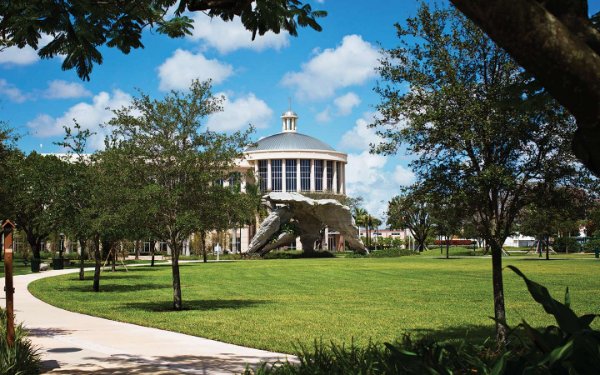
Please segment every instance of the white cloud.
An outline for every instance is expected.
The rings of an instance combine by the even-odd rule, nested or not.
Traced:
[[[178,90],[185,90],[189,87],[193,79],[197,79],[203,81],[211,78],[214,84],[221,83],[233,73],[233,69],[231,65],[222,63],[215,59],[207,59],[201,53],[195,54],[185,50],[177,49],[171,57],[170,57],[158,68],[160,81],[159,90],[166,91],[173,89]]]
[[[21,103],[27,100],[28,96],[15,86],[9,83],[5,79],[0,79],[0,96],[4,96],[13,102]]]
[[[202,12],[197,12],[192,15],[194,22],[194,27],[192,34],[189,38],[195,41],[202,40],[209,46],[214,48],[223,54],[231,52],[240,49],[250,49],[260,51],[270,48],[277,50],[289,46],[289,36],[284,30],[278,34],[272,32],[268,32],[261,36],[257,34],[255,40],[252,42],[252,33],[245,28],[238,17],[231,21],[226,22],[218,17],[211,18]]]
[[[331,121],[332,116],[331,115],[331,110],[329,106],[320,112],[316,114],[316,120],[319,122],[327,122]]]
[[[370,149],[370,144],[376,144],[382,141],[382,140],[376,133],[375,129],[367,127],[373,120],[376,115],[375,113],[365,113],[362,118],[360,118],[355,122],[355,126],[344,134],[342,136],[340,143],[340,148],[363,151]]]
[[[282,84],[296,88],[296,94],[302,98],[316,100],[333,96],[337,90],[355,85],[360,85],[376,75],[375,69],[381,54],[374,46],[364,41],[360,35],[348,35],[343,38],[341,45],[334,49],[327,49],[319,53],[309,61],[303,64],[300,72],[287,72],[282,80]]]
[[[63,125],[73,127],[73,118],[80,124],[83,129],[89,129],[97,134],[90,138],[89,147],[96,149],[102,149],[104,146],[103,142],[107,131],[99,126],[111,119],[113,115],[110,109],[117,109],[130,104],[132,97],[128,94],[119,90],[113,90],[112,95],[106,92],[101,92],[93,97],[91,102],[81,102],[69,108],[62,116],[55,118],[46,114],[42,114],[26,124],[35,136],[43,138],[64,135]]]
[[[415,182],[416,178],[415,174],[410,169],[405,167],[401,165],[397,165],[395,169],[393,174],[394,180],[398,185],[402,185],[404,186],[409,185]]]
[[[377,143],[381,140],[373,129],[366,127],[377,114],[367,113],[355,122],[355,126],[344,134],[338,148],[355,150],[355,153],[349,153],[346,175],[347,194],[353,197],[362,197],[365,209],[373,215],[382,219],[387,208],[387,203],[391,198],[399,193],[400,186],[408,185],[414,182],[415,176],[409,169],[399,163],[406,160],[393,157],[369,153],[369,143]]]
[[[0,64],[15,65],[29,65],[34,63],[38,61],[39,57],[36,50],[28,46],[21,48],[14,46],[0,51]],[[40,48],[44,46],[54,39],[53,37],[47,34],[43,34],[39,41],[38,46]]]
[[[43,94],[44,98],[55,99],[78,98],[82,97],[91,96],[91,93],[80,83],[73,82],[69,82],[62,80],[53,80],[48,83],[48,87]]]
[[[37,53],[33,48],[29,47],[20,48],[13,46],[0,51],[0,64],[21,65],[27,65],[32,64],[39,60]]]
[[[350,92],[342,96],[338,97],[334,100],[334,104],[336,107],[338,115],[343,116],[349,115],[354,107],[358,106],[361,102],[361,101],[357,94],[353,93],[354,92]]]
[[[223,104],[223,111],[211,115],[208,119],[207,126],[210,130],[217,131],[233,131],[243,129],[250,124],[257,128],[266,128],[273,114],[272,109],[262,100],[256,97],[253,93],[249,93],[248,95],[234,99],[228,98],[227,94],[219,94],[225,96],[225,101]]]

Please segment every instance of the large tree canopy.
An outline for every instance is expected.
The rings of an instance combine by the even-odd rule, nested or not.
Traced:
[[[590,18],[587,0],[450,0],[454,5],[478,25],[497,43],[512,55],[518,63],[534,76],[548,91],[554,97],[574,115],[577,120],[578,128],[573,140],[573,150],[576,156],[596,174],[600,176],[600,135],[600,12]]]
[[[481,235],[492,248],[492,260],[495,316],[498,324],[498,341],[503,342],[506,336],[501,257],[503,244],[519,211],[530,202],[537,189],[563,181],[574,172],[576,165],[566,147],[575,130],[572,118],[545,93],[508,55],[488,38],[470,21],[453,9],[431,9],[423,5],[415,18],[409,19],[405,27],[397,24],[400,46],[388,51],[380,69],[383,81],[377,90],[383,99],[378,108],[382,116],[375,124],[384,140],[374,151],[393,155],[403,144],[416,158],[411,164],[422,184],[439,196],[453,196],[466,209]]]
[[[190,33],[193,28],[192,20],[184,14],[188,12],[202,11],[211,17],[219,17],[228,22],[238,15],[245,28],[252,32],[252,37],[271,31],[278,33],[283,29],[296,37],[298,27],[310,27],[320,32],[321,28],[316,19],[326,15],[325,11],[313,10],[311,6],[300,0],[141,0],[134,1],[106,0],[100,2],[85,0],[59,1],[48,0],[0,2],[0,48],[16,45],[20,48],[27,46],[37,49],[40,57],[49,58],[59,55],[66,55],[62,65],[63,70],[75,68],[80,78],[88,80],[94,64],[101,64],[103,60],[102,55],[98,48],[104,45],[111,48],[115,47],[127,54],[133,49],[144,47],[141,40],[144,27],[149,27],[170,37],[181,37]],[[47,45],[40,45],[40,41],[45,35],[53,38]]]

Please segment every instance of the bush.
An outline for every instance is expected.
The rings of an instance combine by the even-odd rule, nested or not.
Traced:
[[[591,239],[593,240],[589,240],[583,244],[583,251],[586,252],[593,252],[597,249],[600,249],[600,239]]]
[[[280,362],[271,365],[263,364],[254,371],[246,368],[245,375],[262,375],[271,374],[276,375],[299,374],[337,374],[341,375],[350,374],[453,374],[482,373],[484,368],[488,367],[484,361],[472,352],[482,352],[467,345],[440,344],[433,341],[424,339],[413,342],[409,336],[405,336],[401,341],[393,344],[387,343],[382,345],[370,343],[365,347],[359,347],[352,343],[349,347],[332,343],[328,345],[315,341],[314,348],[301,347],[297,354],[300,363]]]
[[[348,253],[344,256],[347,258],[379,258],[396,257],[416,255],[419,255],[419,253],[408,249],[394,248],[389,249],[385,249],[372,251],[368,254]]]
[[[581,251],[581,246],[579,242],[575,238],[569,237],[559,237],[554,240],[553,249],[558,252],[577,252]]]
[[[375,258],[397,257],[404,256],[418,255],[418,252],[415,252],[409,249],[393,248],[395,249],[387,249],[372,251],[369,255],[370,257]]]
[[[451,239],[449,240],[435,240],[434,243],[436,245],[445,245],[449,242],[450,246],[471,246],[476,243],[476,241],[464,239]]]
[[[266,259],[290,259],[313,258],[334,258],[335,256],[334,254],[327,251],[317,251],[309,253],[306,253],[300,250],[287,250],[285,251],[272,251],[266,254],[263,258]]]
[[[25,330],[20,323],[15,329],[15,341],[13,347],[9,347],[6,338],[6,311],[0,308],[0,373],[6,375],[19,375],[40,374],[40,364],[41,356],[37,348],[33,346],[28,338]]]

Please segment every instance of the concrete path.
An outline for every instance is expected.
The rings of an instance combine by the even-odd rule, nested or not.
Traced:
[[[54,374],[176,374],[180,373],[199,374],[229,374],[242,372],[248,364],[252,365],[265,361],[273,361],[286,358],[285,354],[274,353],[162,330],[117,322],[66,311],[52,306],[37,299],[28,292],[27,285],[31,282],[41,278],[79,271],[70,269],[18,276],[14,277],[15,291],[15,312],[17,321],[23,323],[29,331],[32,342],[40,348],[45,371]],[[2,291],[0,303],[5,308],[5,295]],[[0,292],[4,289],[4,278],[0,278]]]

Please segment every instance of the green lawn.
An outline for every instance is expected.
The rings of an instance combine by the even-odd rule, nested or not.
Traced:
[[[187,310],[178,312],[170,311],[172,292],[169,266],[133,268],[128,272],[102,273],[101,293],[91,293],[91,273],[86,281],[78,281],[76,274],[36,281],[29,287],[32,293],[45,301],[67,309],[117,320],[167,329],[253,347],[292,353],[296,342],[310,344],[316,339],[364,343],[371,339],[378,342],[395,339],[404,333],[452,338],[467,336],[476,340],[493,334],[493,323],[488,317],[493,316],[491,284],[491,260],[487,258],[455,259],[448,260],[421,256],[396,258],[364,259],[311,259],[247,261],[181,265],[183,300]],[[505,264],[514,264],[533,279],[547,285],[554,296],[562,300],[566,286],[570,286],[573,309],[579,313],[600,313],[600,262],[589,256],[581,257],[571,256],[561,260],[543,261],[536,258],[514,257],[505,258]],[[533,325],[546,325],[554,323],[529,296],[521,279],[510,271],[505,271],[505,288],[509,323],[514,325],[524,318]]]

